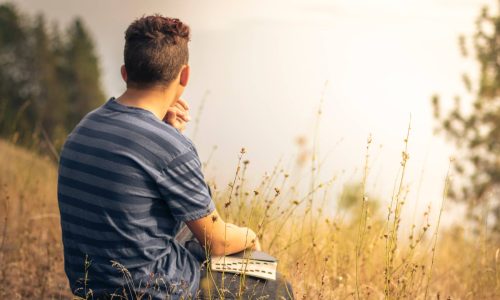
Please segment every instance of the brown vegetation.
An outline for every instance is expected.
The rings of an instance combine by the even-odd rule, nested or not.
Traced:
[[[327,192],[336,181],[319,182],[303,195],[295,187],[298,181],[278,165],[272,173],[265,176],[259,186],[253,189],[247,186],[245,174],[250,163],[245,159],[243,150],[234,180],[228,187],[220,190],[212,184],[215,198],[221,212],[230,221],[252,227],[260,233],[263,249],[280,258],[279,270],[292,282],[297,299],[346,299],[350,298],[375,299],[385,298],[394,299],[497,299],[500,295],[500,276],[499,245],[488,239],[487,234],[467,235],[464,228],[457,226],[436,235],[436,224],[430,224],[427,211],[417,226],[413,227],[409,236],[400,231],[397,203],[404,205],[405,191],[400,191],[400,196],[395,195],[390,215],[378,211],[376,203],[364,196],[362,184],[354,186],[342,194],[343,203],[353,201],[356,205],[344,207],[347,218],[326,215],[321,207],[330,201],[338,201]],[[2,141],[0,145],[0,218],[0,298],[18,299],[65,299],[71,297],[64,272],[56,192],[56,166],[49,160]]]

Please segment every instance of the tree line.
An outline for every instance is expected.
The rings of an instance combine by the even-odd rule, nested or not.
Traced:
[[[94,43],[82,20],[78,18],[74,19],[68,27],[61,30],[57,23],[48,23],[44,15],[29,16],[20,12],[13,4],[8,3],[0,5],[0,138],[56,156],[68,134],[84,115],[104,102],[105,98],[101,87],[99,63],[95,50]]]
[[[43,153],[48,153],[55,158],[68,134],[85,114],[105,101],[100,81],[100,71],[94,43],[82,20],[77,18],[61,31],[57,23],[48,23],[44,15],[29,16],[19,11],[14,4],[0,4],[0,137]],[[438,129],[459,148],[459,154],[454,164],[455,170],[461,179],[455,181],[448,196],[467,205],[470,218],[488,222],[492,233],[500,237],[500,15],[484,8],[476,20],[476,31],[471,37],[459,37],[460,49],[465,58],[475,60],[479,70],[479,77],[475,83],[466,73],[462,77],[468,100],[466,104],[458,94],[451,109],[443,111],[442,101],[438,95],[431,97]]]

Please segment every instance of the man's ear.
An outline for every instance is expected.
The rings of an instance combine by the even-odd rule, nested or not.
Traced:
[[[122,78],[126,83],[127,81],[127,77],[128,79],[127,72],[125,66],[126,65],[122,65],[121,67],[121,71],[120,69]]]
[[[190,69],[189,65],[184,65],[181,70],[180,77],[180,85],[181,85],[185,88],[189,80],[190,73]]]

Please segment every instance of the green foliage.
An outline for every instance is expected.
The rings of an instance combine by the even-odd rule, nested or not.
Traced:
[[[338,206],[340,210],[350,213],[354,219],[354,223],[357,223],[362,216],[362,210],[361,212],[362,205],[361,203],[364,197],[363,192],[363,187],[362,183],[352,183],[344,186],[338,201]],[[366,198],[365,207],[367,210],[369,215],[373,217],[378,215],[380,206],[380,201],[377,199],[372,199],[368,195]]]
[[[0,135],[24,146],[39,147],[42,152],[50,151],[55,154],[62,145],[67,135],[84,115],[105,101],[100,84],[99,63],[95,53],[93,42],[81,19],[74,20],[65,34],[61,34],[56,25],[49,29],[43,14],[32,18],[21,14],[13,4],[1,4],[0,9]]]
[[[464,112],[461,107],[461,97],[455,97],[454,107],[443,116],[441,112],[439,95],[433,96],[434,116],[439,122],[439,127],[461,150],[461,157],[455,161],[455,170],[463,177],[455,183],[449,194],[455,199],[462,201],[468,204],[471,217],[479,211],[481,220],[494,219],[493,230],[500,234],[500,16],[491,15],[485,7],[476,22],[476,34],[469,39],[460,36],[459,42],[462,55],[469,59],[470,52],[467,45],[468,40],[472,45],[479,68],[479,77],[475,85],[467,74],[462,76],[465,89],[473,100],[470,107]]]

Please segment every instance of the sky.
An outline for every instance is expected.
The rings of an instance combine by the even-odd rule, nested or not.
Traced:
[[[124,30],[133,20],[144,15],[155,13],[178,18],[190,25],[192,32],[190,47],[191,80],[183,98],[189,102],[194,116],[203,102],[198,131],[194,137],[194,124],[189,125],[186,134],[195,140],[202,160],[211,159],[205,176],[224,184],[230,181],[235,171],[240,148],[245,147],[250,164],[249,177],[255,179],[255,183],[280,160],[293,163],[299,151],[296,142],[298,137],[305,137],[310,149],[317,131],[318,158],[324,162],[320,178],[338,177],[335,187],[338,192],[344,183],[362,180],[367,136],[372,135],[368,181],[368,192],[389,201],[400,167],[401,154],[408,125],[411,119],[408,165],[406,183],[409,189],[406,213],[420,212],[430,203],[436,212],[442,200],[442,192],[450,157],[457,152],[442,136],[433,135],[434,122],[430,102],[432,94],[438,93],[445,103],[451,103],[454,96],[465,94],[460,77],[464,71],[477,78],[475,62],[462,58],[458,45],[458,35],[471,36],[482,5],[493,5],[495,1],[469,0],[357,0],[343,0],[207,1],[130,0],[86,1],[50,0],[15,0],[21,10],[30,13],[42,12],[51,20],[65,25],[78,15],[84,20],[94,38],[101,65],[103,87],[108,97],[120,95],[125,88],[118,71],[123,61]],[[460,215],[447,206],[449,221],[459,220]],[[317,113],[320,102],[323,110],[316,131]],[[330,205],[331,213],[335,213],[335,205]]]

